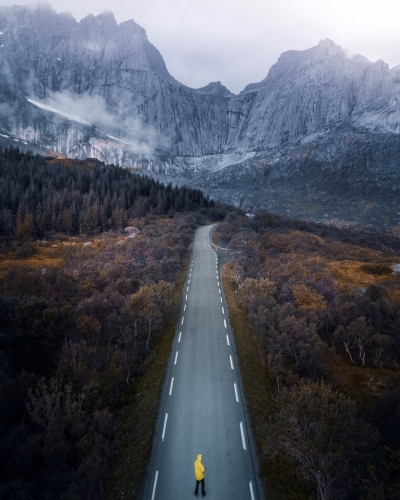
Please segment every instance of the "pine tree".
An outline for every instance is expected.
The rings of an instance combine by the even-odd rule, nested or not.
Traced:
[[[30,212],[26,211],[25,213],[19,213],[17,217],[16,230],[15,232],[17,237],[21,239],[22,241],[26,241],[33,236],[35,230],[33,221],[33,217]]]

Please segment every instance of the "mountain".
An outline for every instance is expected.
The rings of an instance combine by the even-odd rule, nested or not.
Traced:
[[[12,142],[26,149],[36,149],[81,159],[92,157],[110,163],[147,169],[150,173],[201,187],[213,196],[239,205],[248,210],[264,208],[299,217],[327,220],[333,219],[392,225],[400,223],[398,200],[400,184],[400,66],[390,69],[384,61],[371,62],[360,55],[348,57],[343,49],[327,38],[308,50],[284,52],[262,82],[250,84],[237,96],[217,81],[199,89],[191,89],[175,80],[169,73],[161,55],[148,39],[145,30],[132,20],[118,24],[110,11],[97,16],[90,15],[78,22],[68,13],[57,14],[47,3],[34,7],[0,7],[0,145]]]

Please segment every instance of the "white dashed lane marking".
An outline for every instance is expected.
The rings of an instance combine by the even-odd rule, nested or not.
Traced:
[[[244,423],[240,422],[240,427],[242,439],[243,448],[244,450],[248,449],[246,447],[246,442],[244,432],[243,424]]]
[[[218,274],[218,257],[216,252],[214,251],[216,262],[216,271],[217,281],[221,304],[223,304],[222,296]],[[246,452],[247,448],[243,422],[240,422],[240,428],[243,448]],[[190,279],[192,274],[196,249],[194,248],[192,260],[190,268],[189,277],[187,284],[187,292],[189,292]],[[151,500],[154,500],[155,496],[158,479],[159,471],[156,471],[152,495]],[[162,435],[162,442],[165,438],[168,418],[168,412],[165,416]],[[239,404],[239,395],[236,381],[234,384],[235,401]],[[255,500],[252,480],[250,481],[249,486],[251,496],[251,500]],[[170,384],[169,395],[172,395],[174,383],[174,377],[172,377]],[[231,369],[234,370],[234,367],[232,355],[229,356]],[[176,351],[174,362],[175,366],[177,363],[179,351]],[[179,333],[178,344],[181,341],[182,331],[180,331]],[[227,346],[230,346],[229,336],[226,335]],[[222,314],[224,315],[225,313],[224,307],[221,305]],[[226,318],[224,320],[224,327],[227,328]],[[181,326],[184,322],[184,316],[182,316]],[[184,311],[186,311],[187,303],[184,306]],[[188,300],[188,294],[184,300]],[[195,239],[195,245],[197,240]]]
[[[152,495],[152,500],[154,500],[156,489],[158,477],[159,472],[157,471],[156,470],[155,479]]]
[[[252,500],[255,500],[253,488],[252,481],[250,481],[249,484],[250,489],[251,497]]]
[[[239,399],[238,395],[237,386],[235,382],[234,384],[234,388],[236,401],[239,403]]]
[[[168,417],[168,413],[166,413],[164,423],[162,437],[162,441],[164,441],[165,434],[166,430],[166,428]]]

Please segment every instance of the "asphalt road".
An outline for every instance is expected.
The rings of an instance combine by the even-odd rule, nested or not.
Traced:
[[[194,497],[195,480],[193,463],[199,453],[203,454],[203,462],[206,468],[205,482],[207,498],[218,500],[262,500],[257,491],[252,440],[245,418],[242,397],[225,302],[221,285],[219,257],[209,245],[209,225],[197,231],[188,274],[182,297],[181,312],[159,413],[159,420],[145,495],[146,500],[182,500]]]

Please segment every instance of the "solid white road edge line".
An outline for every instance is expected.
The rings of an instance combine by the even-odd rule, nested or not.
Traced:
[[[250,489],[251,497],[252,500],[255,500],[253,489],[252,481],[250,481],[249,485]]]
[[[180,342],[181,338],[182,331],[181,333],[180,331],[179,335],[178,344]]]
[[[248,449],[246,447],[246,444],[244,432],[243,424],[244,423],[240,422],[240,427],[242,439],[243,447],[244,450]]]
[[[172,395],[172,391],[174,382],[174,377],[172,377],[171,382],[170,388],[169,395]]]
[[[174,363],[175,366],[177,364],[178,352],[177,350]]]
[[[165,434],[166,428],[168,417],[168,413],[166,413],[165,418],[163,430],[162,437],[162,441],[164,441]]]
[[[234,383],[234,388],[236,400],[239,404],[239,401],[237,387],[236,383]]]
[[[224,318],[224,325],[226,329],[227,327],[226,320]]]
[[[233,362],[232,357],[230,354],[230,359],[231,369],[234,370]]]
[[[227,343],[228,347],[230,345],[229,340],[228,334],[227,336],[226,334]]]
[[[159,472],[157,471],[156,471],[154,484],[153,491],[152,495],[151,500],[154,500],[157,483],[158,477]]]

